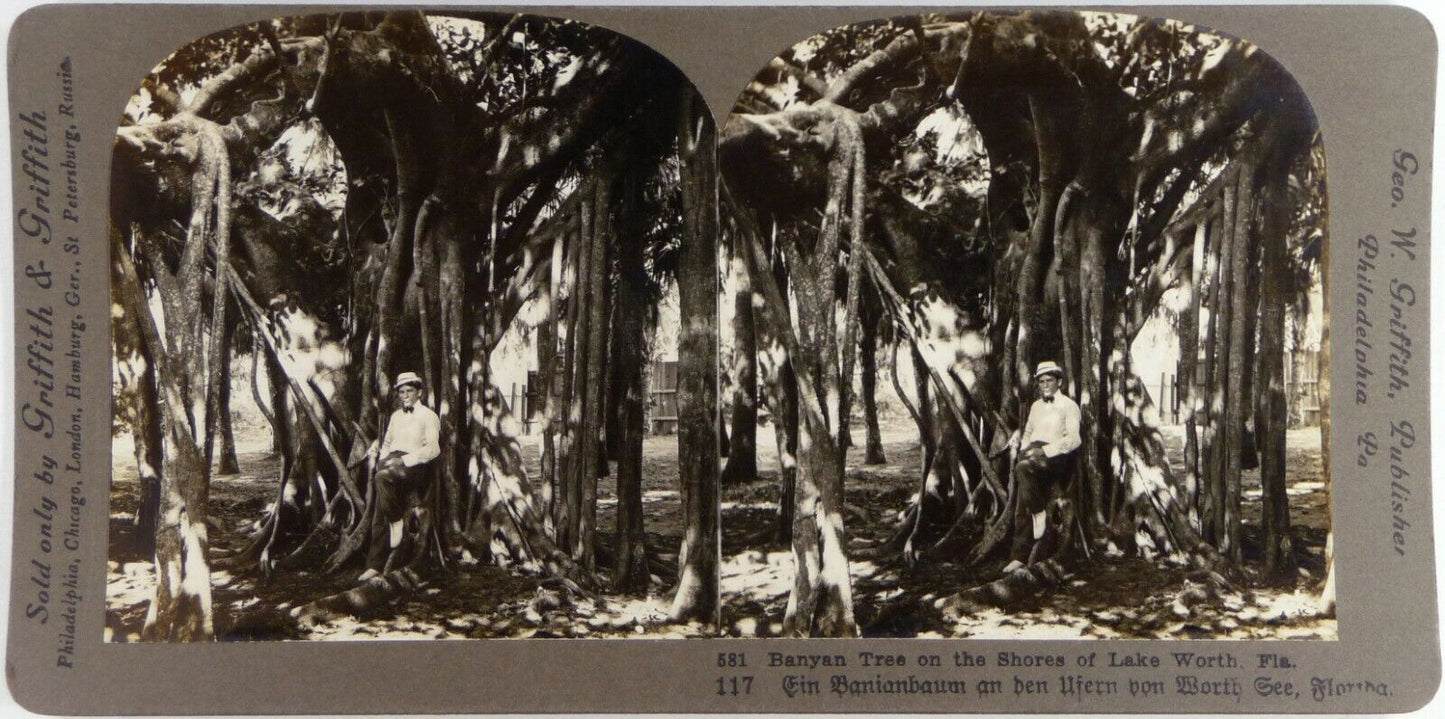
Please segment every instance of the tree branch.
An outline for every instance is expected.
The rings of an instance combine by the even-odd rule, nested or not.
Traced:
[[[822,97],[825,101],[845,104],[848,95],[858,86],[899,63],[905,62],[921,55],[924,48],[923,37],[936,43],[940,38],[961,35],[966,37],[971,29],[968,23],[952,23],[940,25],[932,25],[921,34],[912,30],[905,30],[886,45],[853,65],[827,88]],[[959,60],[965,59],[967,55],[967,44]]]

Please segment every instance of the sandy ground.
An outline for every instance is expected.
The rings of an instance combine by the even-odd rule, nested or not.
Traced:
[[[335,577],[311,572],[276,573],[268,580],[254,573],[213,572],[212,578],[216,633],[221,640],[298,640],[506,638],[603,636],[660,638],[709,635],[710,630],[698,624],[676,625],[666,621],[674,577],[655,576],[646,596],[597,595],[593,598],[573,597],[540,578],[492,566],[470,566],[431,578],[416,592],[365,617],[340,617],[303,625],[291,617],[290,610],[311,601],[352,587],[357,568]],[[106,639],[112,641],[136,641],[153,586],[151,560],[129,551],[131,522],[138,503],[138,484],[129,436],[119,436],[113,449],[110,560],[107,578]],[[247,528],[263,515],[277,491],[277,459],[269,452],[269,438],[259,426],[249,423],[236,429],[240,474],[214,477],[211,490],[212,554],[244,546]],[[669,561],[674,560],[681,534],[681,512],[676,465],[676,436],[655,436],[644,442],[644,508],[650,549]],[[599,481],[598,526],[608,544],[615,522],[615,477]],[[530,478],[540,475],[540,446],[537,437],[521,440]]]
[[[1324,579],[1323,551],[1330,519],[1320,459],[1320,435],[1317,429],[1291,431],[1287,440],[1292,525],[1303,550],[1300,573],[1291,586],[1272,588],[1244,586],[1211,592],[1208,601],[1179,601],[1184,590],[1203,585],[1186,567],[1119,556],[1104,556],[1077,563],[1063,586],[1002,610],[990,609],[951,619],[933,607],[935,600],[999,577],[1002,558],[970,570],[956,564],[936,563],[907,568],[899,558],[858,559],[892,536],[916,486],[920,454],[911,420],[886,419],[883,435],[887,465],[864,467],[861,448],[849,451],[845,492],[856,616],[864,636],[1019,638],[1099,638],[1336,639],[1336,622],[1316,611],[1317,594]],[[778,499],[776,447],[771,426],[759,430],[759,481],[723,488],[723,584],[725,628],[733,636],[774,636],[780,632],[794,564],[787,547],[759,538],[774,521]],[[1245,544],[1257,530],[1260,493],[1258,470],[1244,474]],[[1182,429],[1165,430],[1172,462],[1182,462]],[[855,425],[852,436],[861,441],[863,428]]]
[[[1336,638],[1335,620],[1317,615],[1314,600],[1323,579],[1323,548],[1330,518],[1320,464],[1318,430],[1298,430],[1289,435],[1291,516],[1304,557],[1295,584],[1280,588],[1240,588],[1216,593],[1206,602],[1184,607],[1177,598],[1193,581],[1186,567],[1122,557],[1101,557],[1079,565],[1063,587],[1003,610],[988,610],[951,620],[932,607],[935,600],[997,577],[1000,560],[969,571],[953,564],[932,564],[910,569],[894,558],[856,559],[851,563],[858,619],[866,636],[1024,638]],[[384,639],[509,637],[663,637],[708,635],[701,625],[672,625],[665,620],[673,577],[656,577],[647,595],[574,598],[550,588],[543,579],[492,566],[472,566],[432,578],[416,592],[370,615],[302,625],[290,616],[291,608],[352,586],[352,575],[328,576],[305,572],[279,573],[266,580],[255,574],[216,571],[213,576],[217,636],[227,640]],[[793,566],[786,547],[756,539],[772,522],[777,506],[776,455],[771,426],[759,429],[760,479],[723,490],[723,582],[725,627],[734,636],[770,636],[779,632]],[[894,417],[884,431],[887,465],[863,468],[861,450],[849,453],[847,496],[850,545],[856,558],[891,536],[913,490],[920,456],[912,424]],[[114,447],[111,519],[111,551],[107,587],[106,637],[114,642],[136,640],[152,588],[151,561],[128,550],[138,488],[129,437],[120,436]],[[264,431],[248,423],[238,428],[239,474],[214,478],[211,495],[213,551],[233,550],[245,544],[245,532],[274,500],[277,467]],[[674,436],[647,437],[644,448],[644,500],[650,548],[672,560],[682,532]],[[599,482],[599,528],[609,534],[615,520],[615,483],[609,478]],[[1245,533],[1248,538],[1258,520],[1258,472],[1245,474]],[[536,438],[522,440],[530,476],[538,477],[540,452]],[[1183,439],[1178,431],[1165,433],[1176,462]]]

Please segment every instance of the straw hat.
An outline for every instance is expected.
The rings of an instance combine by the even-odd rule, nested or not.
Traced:
[[[420,377],[414,372],[407,371],[399,374],[396,378],[394,385],[395,389],[400,389],[408,385],[414,385],[419,388],[422,388],[424,384]]]
[[[1064,377],[1064,372],[1058,364],[1053,361],[1043,361],[1038,364],[1034,376],[1037,379],[1047,375],[1053,375],[1061,379]]]

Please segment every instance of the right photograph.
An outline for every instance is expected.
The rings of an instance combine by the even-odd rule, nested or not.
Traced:
[[[722,608],[725,633],[734,636],[976,637],[986,639],[1337,639],[1329,465],[1330,421],[1327,203],[1324,142],[1308,99],[1286,69],[1249,41],[1184,23],[1122,14],[1039,11],[909,16],[833,28],[793,45],[763,67],[740,95],[719,137],[724,255],[720,268]]]

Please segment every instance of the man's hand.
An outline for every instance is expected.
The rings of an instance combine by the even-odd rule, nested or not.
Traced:
[[[1021,457],[1021,461],[1031,461],[1038,462],[1046,459],[1046,455],[1042,447],[1038,446],[1030,446],[1023,451]]]
[[[399,451],[392,451],[388,456],[383,459],[381,464],[382,468],[400,468],[404,465],[403,458],[406,453]]]

